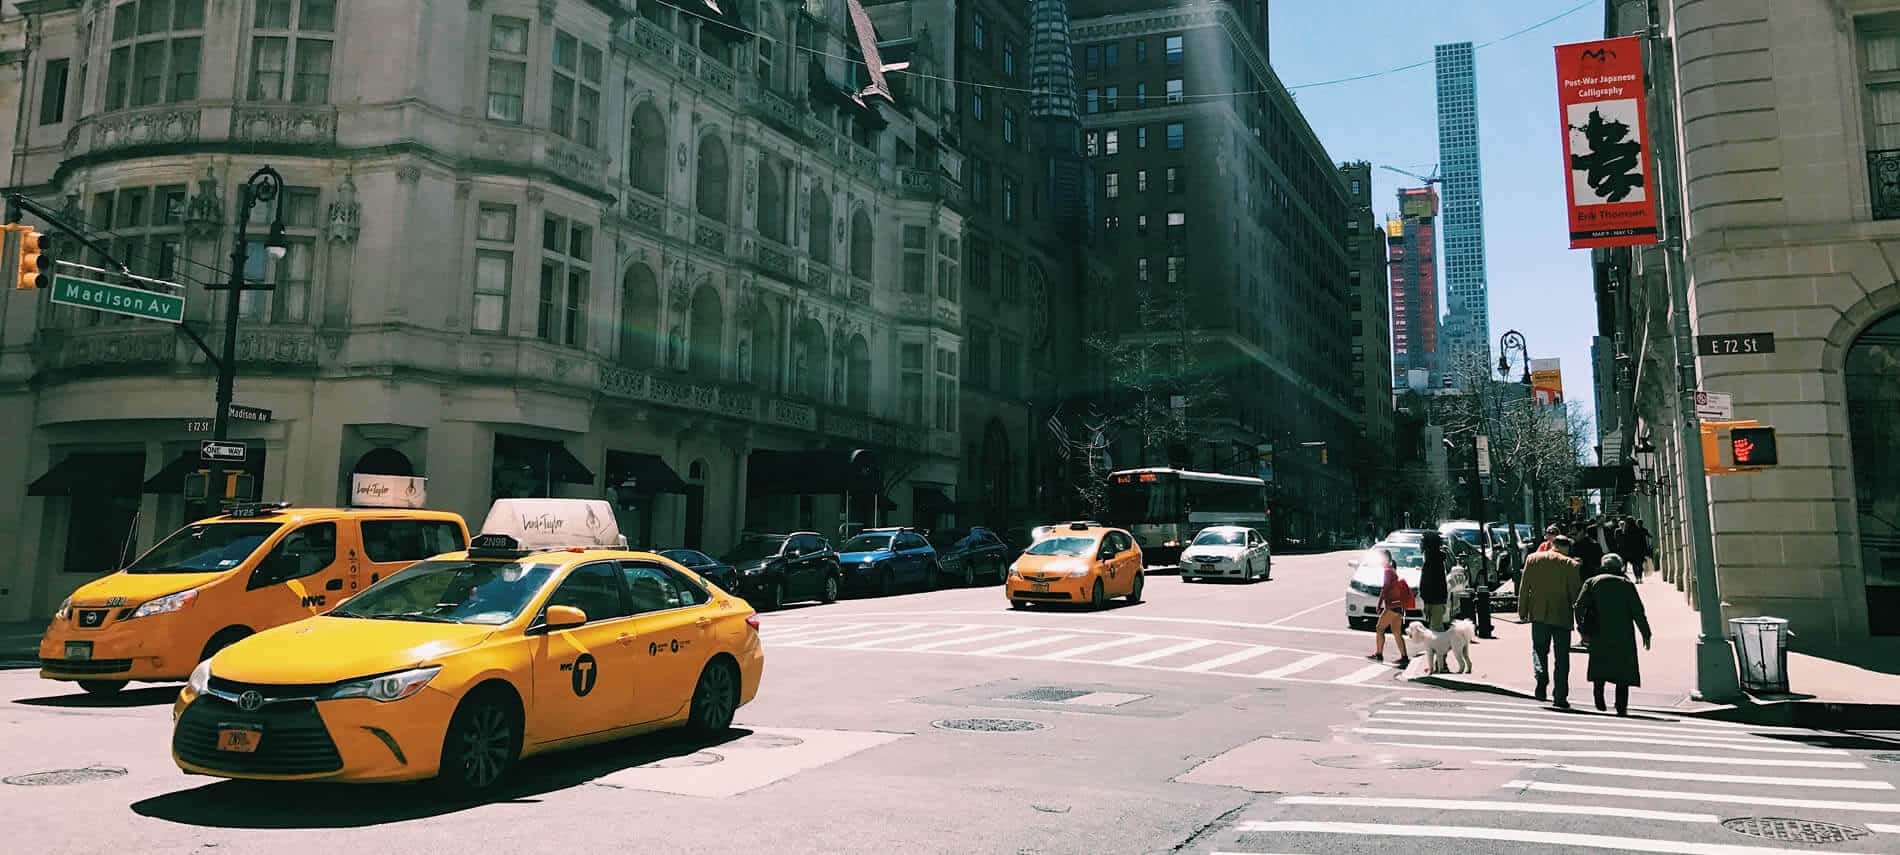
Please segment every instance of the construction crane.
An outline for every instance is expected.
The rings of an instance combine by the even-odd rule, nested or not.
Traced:
[[[1438,183],[1442,183],[1443,179],[1439,177],[1439,168],[1435,166],[1431,177],[1426,176],[1390,166],[1382,166],[1380,168],[1417,179],[1425,183],[1427,186]]]

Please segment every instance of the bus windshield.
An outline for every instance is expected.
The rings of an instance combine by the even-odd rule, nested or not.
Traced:
[[[1111,481],[1107,488],[1107,500],[1108,518],[1118,525],[1179,522],[1181,514],[1178,482],[1171,479],[1158,479],[1150,482],[1118,483]]]

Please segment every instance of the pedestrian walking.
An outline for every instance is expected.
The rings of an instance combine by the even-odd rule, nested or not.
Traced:
[[[1385,634],[1389,631],[1397,645],[1400,658],[1396,664],[1401,669],[1410,664],[1404,633],[1404,616],[1406,611],[1414,607],[1414,594],[1408,583],[1399,575],[1394,557],[1389,550],[1381,549],[1379,553],[1384,563],[1384,578],[1379,599],[1381,613],[1375,626],[1375,652],[1367,658],[1377,661],[1383,661]]]
[[[1578,629],[1590,642],[1587,678],[1593,683],[1595,707],[1600,711],[1605,710],[1605,683],[1615,684],[1615,705],[1617,716],[1627,716],[1629,688],[1641,685],[1639,659],[1635,643],[1636,632],[1640,631],[1644,650],[1651,648],[1651,632],[1638,590],[1624,574],[1626,562],[1612,554],[1604,559],[1601,572],[1586,582],[1575,604],[1574,613]]]
[[[1625,519],[1624,552],[1620,552],[1628,563],[1634,577],[1634,582],[1640,583],[1643,578],[1645,566],[1651,554],[1651,547],[1649,533],[1640,520]]]
[[[1547,688],[1555,707],[1568,709],[1569,660],[1573,621],[1573,608],[1582,587],[1575,560],[1570,557],[1573,541],[1561,534],[1551,541],[1552,550],[1535,554],[1527,560],[1518,590],[1519,619],[1531,625],[1532,661],[1537,701],[1545,701]],[[1551,662],[1553,646],[1555,662]]]
[[[1574,529],[1572,537],[1573,541],[1571,555],[1578,563],[1579,584],[1597,575],[1604,552],[1598,541],[1594,523],[1584,523]]]
[[[1553,547],[1552,541],[1563,533],[1557,524],[1553,523],[1545,527],[1544,534],[1544,539],[1540,544],[1535,551],[1539,553],[1550,551]]]
[[[1423,609],[1428,627],[1435,633],[1443,633],[1448,625],[1448,607],[1449,595],[1447,575],[1447,557],[1442,535],[1436,531],[1428,531],[1422,535],[1420,546],[1424,556],[1418,594],[1423,603]]]

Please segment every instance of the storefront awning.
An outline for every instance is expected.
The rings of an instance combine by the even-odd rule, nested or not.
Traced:
[[[854,483],[850,473],[850,451],[838,449],[784,450],[755,450],[748,458],[748,493],[755,495],[840,495],[850,492],[866,493],[875,491],[879,485],[871,481],[860,480]]]
[[[201,460],[199,451],[195,449],[182,453],[165,466],[161,471],[145,481],[142,492],[150,494],[183,494],[185,476],[196,471],[210,469],[210,464]],[[246,461],[239,464],[225,464],[226,472],[239,471],[251,474],[261,484],[266,450],[257,444],[248,448]]]
[[[913,513],[929,515],[933,514],[954,513],[957,509],[957,505],[941,488],[933,486],[922,486],[914,488],[913,496]]]
[[[606,487],[611,491],[631,478],[634,482],[634,492],[643,495],[654,495],[662,493],[683,494],[687,493],[687,484],[660,456],[652,454],[609,451],[606,458],[607,482]]]
[[[494,450],[496,467],[511,466],[527,466],[540,475],[565,484],[591,485],[595,482],[594,474],[560,442],[556,441],[496,434]]]
[[[143,453],[78,453],[66,457],[29,485],[26,495],[39,497],[68,496],[79,494],[137,496],[144,466]]]

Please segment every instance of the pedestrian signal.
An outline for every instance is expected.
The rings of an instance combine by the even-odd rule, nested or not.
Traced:
[[[53,260],[51,256],[52,242],[46,236],[29,228],[20,231],[20,241],[16,280],[16,290],[31,290],[51,287]]]
[[[1771,427],[1748,427],[1731,429],[1728,450],[1735,466],[1757,467],[1774,466],[1778,464],[1778,452],[1775,429]]]
[[[236,500],[241,501],[254,499],[255,476],[247,472],[226,470],[225,475],[225,490],[221,498],[225,500]],[[185,475],[183,481],[183,497],[188,501],[203,501],[209,498],[209,489],[211,485],[209,470],[199,470]]]

